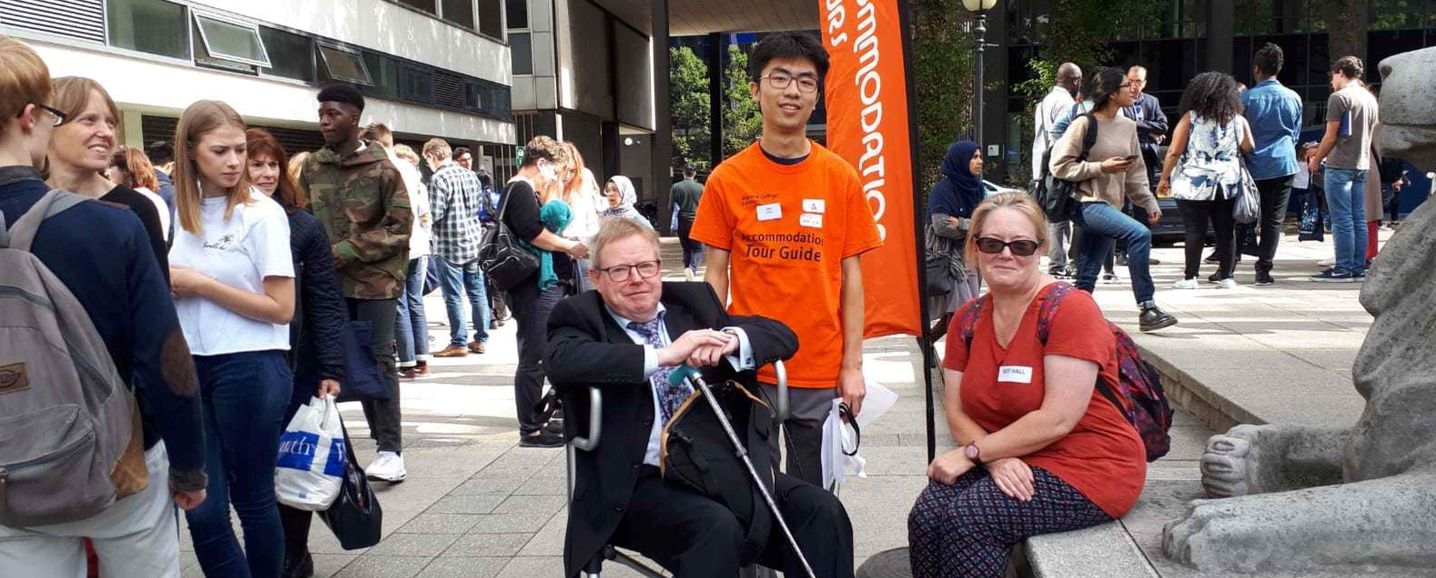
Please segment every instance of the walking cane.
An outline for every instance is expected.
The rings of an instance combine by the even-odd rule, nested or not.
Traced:
[[[809,578],[816,578],[811,566],[802,552],[770,493],[759,477],[744,444],[737,435],[730,422],[698,370],[686,365],[676,367],[669,377],[669,384],[676,386],[686,379],[695,390],[700,390],[735,448],[735,453],[742,461],[768,507],[776,519],[789,544],[801,563]]]

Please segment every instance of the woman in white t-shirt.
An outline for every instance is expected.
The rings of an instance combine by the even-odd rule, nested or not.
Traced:
[[[290,345],[289,323],[294,311],[295,286],[287,217],[280,205],[250,186],[246,172],[246,125],[230,106],[218,101],[198,101],[185,110],[176,129],[176,200],[178,221],[170,254],[172,286],[181,325],[192,356],[205,412],[208,500],[186,515],[200,567],[206,575],[279,576],[285,545],[273,481],[284,414],[294,383],[285,354]],[[228,516],[232,504],[239,517],[246,541],[242,552]]]

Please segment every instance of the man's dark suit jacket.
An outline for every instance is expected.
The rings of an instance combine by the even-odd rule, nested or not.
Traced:
[[[1156,176],[1160,174],[1162,167],[1158,144],[1153,134],[1168,135],[1170,131],[1167,118],[1158,100],[1154,95],[1144,92],[1131,106],[1123,109],[1123,114],[1137,123],[1140,150],[1149,175],[1149,187],[1154,190],[1157,184]]]
[[[652,386],[644,376],[644,347],[635,343],[610,315],[597,291],[588,291],[560,302],[549,316],[549,342],[544,363],[546,374],[563,397],[569,432],[588,432],[589,386],[597,386],[603,393],[602,430],[600,444],[594,452],[576,452],[576,483],[570,508],[564,554],[566,576],[575,576],[604,546],[616,529],[638,480],[654,418]],[[708,284],[700,282],[664,282],[661,300],[667,311],[665,321],[669,336],[675,340],[689,329],[739,327],[746,332],[757,367],[790,357],[798,347],[796,335],[782,323],[765,318],[729,316]],[[704,380],[712,384],[734,378],[756,391],[755,372],[736,373],[723,361],[716,367],[703,370]]]

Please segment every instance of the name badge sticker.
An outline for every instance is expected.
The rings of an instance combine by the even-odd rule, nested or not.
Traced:
[[[822,228],[823,215],[819,214],[804,213],[800,217],[800,225],[804,227],[817,228]]]
[[[820,214],[825,213],[825,200],[821,199],[804,199],[802,203],[803,212]]]
[[[1033,369],[1031,367],[1013,366],[1003,366],[999,368],[998,382],[1030,384],[1032,380]]]
[[[757,219],[760,221],[770,221],[780,219],[782,215],[781,203],[772,203],[757,206]]]

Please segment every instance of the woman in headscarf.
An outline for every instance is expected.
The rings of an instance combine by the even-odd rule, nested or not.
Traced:
[[[601,212],[601,221],[616,218],[627,218],[635,220],[651,228],[651,223],[634,207],[637,201],[636,190],[629,178],[621,175],[615,175],[609,179],[605,187],[605,193],[610,207]]]
[[[929,260],[945,261],[947,293],[930,297],[929,311],[941,315],[941,320],[935,327],[936,335],[941,337],[956,309],[968,301],[979,296],[979,276],[963,260],[964,241],[970,228],[972,212],[985,197],[985,189],[981,178],[983,161],[979,145],[971,141],[955,141],[948,149],[941,168],[943,177],[934,187],[929,196],[930,220],[926,236],[926,246]],[[929,266],[929,274],[933,275],[938,268]]]

